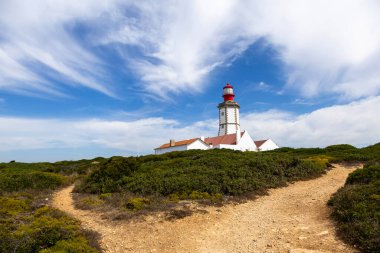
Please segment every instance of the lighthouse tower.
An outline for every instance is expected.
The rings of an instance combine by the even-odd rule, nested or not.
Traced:
[[[238,103],[234,101],[234,97],[233,86],[227,83],[223,88],[223,95],[224,101],[218,105],[219,111],[219,131],[218,135],[220,136],[228,134],[232,134],[235,133],[237,137],[237,142],[240,137],[240,130],[239,109],[240,107]]]

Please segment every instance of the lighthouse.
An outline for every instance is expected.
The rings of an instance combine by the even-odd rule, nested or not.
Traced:
[[[238,103],[233,100],[235,95],[233,90],[233,86],[228,83],[223,87],[223,93],[222,98],[223,96],[224,101],[218,105],[219,113],[219,129],[218,136],[230,134],[237,134],[237,142],[240,137],[240,130],[239,109],[240,107]]]
[[[219,129],[218,136],[204,138],[204,136],[177,141],[170,139],[170,142],[164,144],[156,148],[155,149],[155,154],[161,154],[174,151],[181,151],[195,149],[201,150],[214,149],[228,149],[244,151],[263,151],[272,150],[278,148],[278,145],[269,139],[254,141],[251,137],[248,131],[240,131],[239,111],[240,107],[238,103],[234,101],[235,94],[234,93],[234,87],[227,83],[223,88],[223,102],[218,105],[219,113]]]

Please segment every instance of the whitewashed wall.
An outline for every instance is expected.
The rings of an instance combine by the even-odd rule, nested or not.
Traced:
[[[265,143],[260,146],[260,151],[264,151],[273,150],[279,148],[279,146],[270,139],[268,139]]]
[[[238,108],[228,107],[227,108],[227,127],[226,134],[229,134],[236,133],[239,122],[238,112],[239,110]]]
[[[247,131],[244,131],[243,135],[240,140],[238,144],[239,149],[243,151],[256,151],[256,146],[254,142],[251,137]]]
[[[235,145],[221,144],[220,145],[214,146],[214,148],[221,149],[225,148],[225,149],[240,150],[239,146]]]
[[[175,146],[162,149],[157,149],[155,150],[155,154],[157,154],[157,155],[169,152],[176,151],[182,151],[187,150],[187,145],[182,145],[180,146]]]
[[[163,154],[168,152],[177,151],[181,151],[193,149],[198,149],[205,150],[210,148],[207,144],[198,139],[192,143],[191,144],[178,146],[170,147],[162,149],[157,149],[155,150],[155,154],[160,155],[158,154]]]
[[[188,145],[188,150],[193,149],[198,149],[203,150],[210,149],[210,146],[205,143],[204,142],[200,140],[196,140],[196,141]]]

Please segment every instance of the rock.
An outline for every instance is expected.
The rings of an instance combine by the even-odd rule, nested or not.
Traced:
[[[323,231],[316,235],[322,236],[320,235],[325,235],[329,234],[329,231],[325,230],[327,231]]]

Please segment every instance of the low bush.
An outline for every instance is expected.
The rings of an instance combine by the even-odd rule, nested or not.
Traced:
[[[64,175],[71,175],[76,174],[83,175],[94,168],[100,163],[107,159],[99,157],[91,160],[86,160],[84,159],[76,161],[61,161],[53,163],[44,162],[34,163],[22,163],[18,162],[10,163],[0,163],[0,173],[18,174],[25,173],[29,173],[35,171],[45,172],[49,172]]]
[[[0,173],[0,192],[8,192],[19,191],[29,189],[54,189],[60,186],[65,183],[65,177],[57,174],[46,172],[35,171],[27,173]]]
[[[342,188],[330,199],[329,204],[333,208],[332,217],[337,221],[339,234],[346,242],[355,246],[363,252],[380,252],[380,169],[380,165],[374,166],[370,166],[366,165],[363,169],[359,169],[349,175],[349,176],[344,187]]]
[[[361,169],[357,170],[350,174],[346,181],[346,184],[352,185],[357,184],[369,184],[377,182],[380,182],[380,166],[373,165],[369,165],[367,164],[364,169]]]
[[[97,241],[93,236],[89,237],[90,233],[82,231],[78,222],[72,219],[60,212],[46,206],[48,197],[52,190],[71,182],[79,174],[87,172],[97,165],[93,162],[99,163],[102,159],[95,159],[93,160],[87,160],[51,163],[20,163],[16,162],[0,164],[0,253],[13,252],[98,252],[101,247],[93,248],[90,243],[96,247]],[[92,241],[87,241],[88,237]]]
[[[72,239],[58,241],[53,247],[46,249],[41,250],[40,253],[58,253],[62,252],[67,253],[94,253],[99,252],[94,248],[89,246],[87,241],[84,237],[80,236]]]
[[[125,207],[130,210],[133,211],[138,211],[142,210],[147,206],[149,205],[149,199],[145,198],[135,197],[137,198],[132,198],[127,202]]]
[[[121,157],[113,157],[99,164],[99,168],[91,173],[88,178],[85,179],[85,183],[79,187],[79,191],[94,193],[107,193],[119,191],[121,186],[121,181],[123,176],[128,176],[138,169],[138,164],[136,158],[132,157],[127,158]]]
[[[172,196],[177,195],[181,199],[185,196],[191,199],[208,199],[216,194],[229,195],[240,195],[253,192],[261,192],[267,188],[283,186],[292,181],[311,178],[321,175],[326,169],[325,163],[302,159],[289,155],[283,155],[248,152],[243,152],[227,150],[216,150],[202,151],[196,150],[183,152],[174,152],[162,155],[160,159],[154,159],[150,156],[139,158],[126,158],[114,157],[101,164],[98,170],[93,171],[76,190],[80,192],[95,193],[103,193],[127,191],[137,195],[148,196]]]
[[[78,221],[74,220],[63,213],[59,211],[46,206],[37,208],[33,201],[33,197],[29,194],[19,194],[4,195],[0,197],[0,253],[13,252],[18,252],[22,253],[27,252],[57,252],[97,252],[97,250],[89,246],[86,238],[80,227]],[[75,251],[76,247],[79,250]]]
[[[299,158],[308,158],[318,156],[325,156],[329,158],[329,163],[352,162],[368,162],[380,158],[380,143],[363,148],[357,148],[353,146],[345,144],[334,145],[323,148],[300,148],[296,149],[290,148],[281,148],[268,152],[275,154],[288,154],[293,155]]]
[[[96,196],[89,196],[81,198],[76,204],[77,206],[78,207],[82,209],[93,209],[98,207],[104,204],[104,200],[95,195]]]

